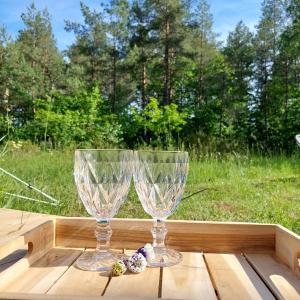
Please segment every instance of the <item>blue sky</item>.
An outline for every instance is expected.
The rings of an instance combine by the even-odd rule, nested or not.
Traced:
[[[209,0],[214,18],[214,30],[220,34],[220,39],[224,41],[229,31],[233,30],[239,20],[243,20],[248,27],[253,31],[260,15],[261,0]],[[64,20],[82,21],[80,10],[79,0],[36,0],[35,2],[36,6],[40,9],[47,7],[52,18],[52,24],[55,37],[56,38],[58,47],[62,50],[66,49],[68,45],[70,45],[74,39],[74,36],[70,33],[65,32],[64,27]],[[22,23],[20,19],[21,13],[25,11],[32,1],[33,0],[0,0],[0,24],[5,26],[7,30],[11,35],[15,36],[22,27]],[[90,7],[97,8],[103,0],[85,0],[84,2]]]

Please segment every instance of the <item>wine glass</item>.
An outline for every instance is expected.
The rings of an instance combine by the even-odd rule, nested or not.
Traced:
[[[133,152],[130,150],[99,150],[95,149],[93,150],[75,150],[75,156],[74,175],[77,188],[80,197],[88,213],[96,219],[97,223],[95,234],[97,241],[97,246],[95,251],[87,251],[79,257],[76,264],[80,269],[94,271],[99,271],[110,270],[112,266],[118,259],[117,255],[110,250],[110,240],[112,233],[109,221],[118,211],[121,205],[126,199],[129,189],[132,175],[133,161]]]
[[[298,146],[300,147],[300,134],[297,134],[295,137],[296,141]]]
[[[154,218],[154,225],[151,231],[153,236],[153,245],[155,256],[156,257],[147,262],[151,267],[163,267],[175,265],[181,261],[182,256],[177,250],[166,248],[164,243],[167,232],[165,222],[166,218],[174,212],[181,200],[184,191],[188,170],[188,153],[176,151],[134,151],[135,168],[133,176],[136,190],[143,207],[146,212]]]

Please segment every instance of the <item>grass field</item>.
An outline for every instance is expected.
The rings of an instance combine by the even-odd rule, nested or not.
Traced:
[[[297,155],[289,158],[282,156],[269,158],[265,157],[228,155],[222,158],[204,158],[198,162],[191,161],[187,186],[185,192],[185,197],[202,189],[206,190],[184,200],[180,204],[177,210],[170,218],[175,219],[202,220],[237,221],[272,223],[279,223],[300,234],[300,159]],[[60,207],[55,207],[45,204],[24,200],[5,194],[5,192],[17,194],[44,200],[43,197],[5,175],[0,172],[0,207],[11,208],[46,213],[74,216],[87,215],[77,196],[76,188],[73,179],[73,151],[55,152],[57,151],[47,152],[32,148],[28,150],[18,150],[10,151],[1,157],[0,166],[60,200]],[[151,218],[143,211],[132,185],[128,199],[119,211],[118,217]]]

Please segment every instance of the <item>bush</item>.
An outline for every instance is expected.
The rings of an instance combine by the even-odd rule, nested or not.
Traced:
[[[103,114],[102,106],[104,104],[97,87],[95,87],[89,92],[80,92],[73,96],[67,96],[60,94],[55,95],[52,99],[38,100],[35,103],[35,110],[34,119],[27,123],[24,131],[31,140],[39,143],[43,143],[49,145],[54,148],[67,146],[74,143],[79,145],[84,143],[96,147],[103,146],[107,144],[111,146],[117,145],[123,141],[121,137],[122,133],[120,124],[118,124],[114,115],[110,114]]]
[[[176,104],[167,105],[162,108],[159,107],[158,102],[155,98],[151,98],[144,110],[138,111],[136,107],[131,108],[130,119],[126,127],[132,136],[142,137],[142,140],[135,142],[138,144],[147,144],[153,147],[161,147],[166,148],[174,146],[177,139],[178,134],[182,129],[186,122],[187,116],[187,112],[179,112]],[[127,136],[126,141],[129,140]]]

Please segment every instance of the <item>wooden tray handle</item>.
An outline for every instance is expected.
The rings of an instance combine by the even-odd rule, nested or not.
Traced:
[[[22,235],[0,245],[0,260],[6,257],[12,253],[17,250],[23,249],[27,249],[26,259],[28,259],[29,263],[32,263],[41,257],[52,248],[54,247],[55,235],[55,225],[53,220],[48,220]]]
[[[296,264],[295,269],[299,271],[300,271],[300,252],[298,252],[297,255]]]

